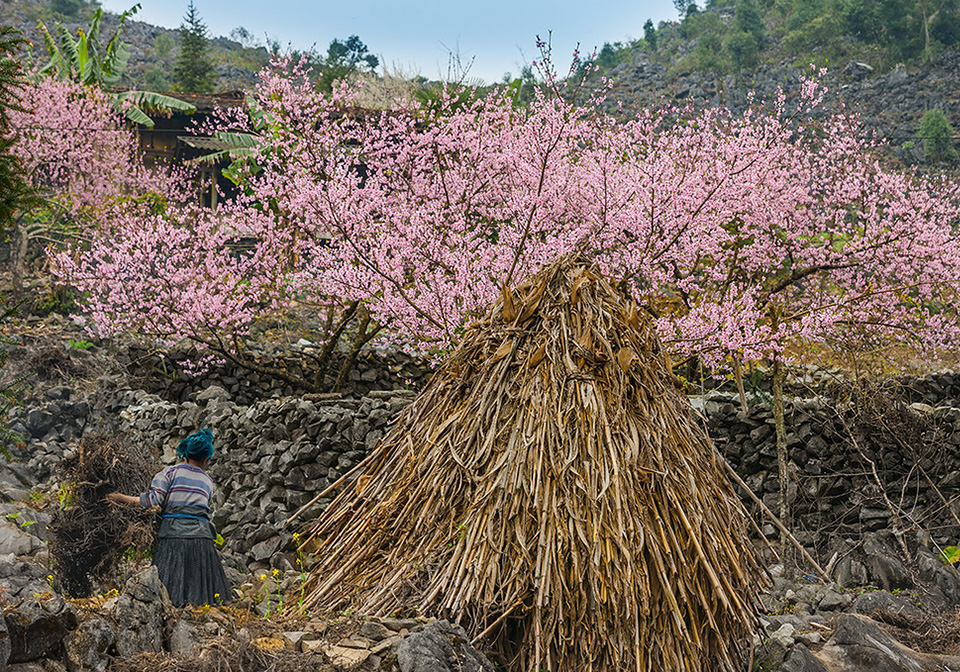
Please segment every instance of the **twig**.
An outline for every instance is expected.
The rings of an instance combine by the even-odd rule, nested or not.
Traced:
[[[284,522],[283,527],[287,527],[297,519],[307,510],[325,496],[340,486],[352,475],[365,466],[368,461],[370,456],[369,455],[329,486],[304,505],[293,514]]]
[[[519,598],[516,602],[492,623],[475,637],[474,637],[470,645],[475,646],[488,634],[504,621],[513,611],[516,607],[523,602]]]
[[[784,536],[800,553],[803,557],[823,580],[827,583],[831,582],[829,575],[825,572],[794,536],[763,502],[760,498],[758,498],[740,476],[734,470],[722,455],[718,453],[718,457],[733,479],[760,508],[763,513],[768,517]]]
[[[885,488],[877,472],[875,462],[866,456],[848,423],[841,413],[837,413],[837,416],[844,427],[854,447],[862,458],[870,465],[871,473],[886,506],[891,515],[894,528],[894,536],[897,540],[905,561],[909,561],[911,557],[904,538],[904,531],[899,510],[892,503],[887,496]]]

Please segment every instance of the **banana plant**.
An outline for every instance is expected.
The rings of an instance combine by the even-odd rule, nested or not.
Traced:
[[[223,148],[196,158],[193,162],[215,164],[227,158],[232,162],[221,171],[223,175],[239,187],[247,173],[257,174],[261,169],[256,160],[258,156],[264,149],[262,145],[264,138],[269,136],[269,131],[272,120],[263,110],[258,107],[252,97],[247,96],[247,107],[251,124],[251,132],[227,131],[216,131],[212,137],[220,141]]]
[[[74,37],[66,27],[58,22],[55,38],[42,21],[37,24],[50,60],[39,70],[39,74],[61,79],[68,79],[82,84],[106,89],[120,83],[131,55],[128,46],[119,38],[127,18],[137,13],[142,6],[138,3],[120,15],[118,25],[104,45],[100,38],[102,9],[96,8],[87,31],[80,27]],[[116,108],[122,110],[128,119],[149,128],[155,125],[144,109],[150,109],[166,112],[174,111],[191,114],[197,110],[192,104],[160,93],[145,91],[109,92]]]

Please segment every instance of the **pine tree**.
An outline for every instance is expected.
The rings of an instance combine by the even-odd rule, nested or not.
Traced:
[[[643,26],[644,32],[644,39],[650,51],[657,51],[657,31],[651,19],[648,19]]]
[[[216,77],[213,65],[207,52],[208,42],[207,29],[191,0],[183,22],[179,28],[179,51],[173,73],[176,91],[195,93],[209,92],[213,89]]]

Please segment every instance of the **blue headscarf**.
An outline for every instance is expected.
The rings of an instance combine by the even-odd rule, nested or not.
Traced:
[[[184,460],[191,459],[199,461],[207,460],[211,458],[214,452],[212,430],[204,428],[182,439],[177,448],[177,455],[179,459]]]

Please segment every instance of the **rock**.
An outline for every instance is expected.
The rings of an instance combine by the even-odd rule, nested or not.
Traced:
[[[290,631],[282,633],[282,639],[284,640],[286,649],[297,651],[301,649],[301,642],[317,639],[313,632],[305,631]]]
[[[397,649],[397,660],[401,672],[494,672],[494,667],[486,658],[471,647],[467,633],[459,626],[453,625],[445,620],[431,622],[421,631],[406,637]]]
[[[869,65],[865,63],[852,61],[844,68],[843,73],[848,76],[857,81],[870,77],[874,73],[874,69]]]
[[[869,615],[879,610],[900,614],[908,617],[921,618],[924,614],[915,604],[916,600],[902,594],[894,595],[886,591],[875,591],[862,594],[853,601],[850,611],[857,614]]]
[[[319,653],[325,648],[326,644],[318,640],[301,640],[300,649],[303,653]]]
[[[184,620],[180,619],[176,623],[171,630],[170,641],[170,653],[192,658],[198,654],[200,646],[199,641],[199,637],[196,629]]]
[[[934,583],[940,591],[949,606],[954,606],[960,604],[960,572],[953,566],[947,564],[924,548],[918,554],[918,566],[921,580]]]
[[[846,588],[850,588],[867,584],[868,580],[866,567],[860,561],[853,557],[848,555],[839,561],[834,576],[837,584],[841,587]]]
[[[833,611],[847,606],[852,603],[852,597],[846,593],[842,593],[830,587],[826,592],[817,606],[820,611]]]
[[[6,668],[6,672],[67,672],[67,668],[61,663],[55,660],[47,659],[42,659],[38,661],[11,665]]]
[[[914,587],[913,581],[902,562],[896,556],[875,554],[868,557],[867,562],[867,570],[871,581],[889,591]]]
[[[64,640],[65,658],[69,672],[105,672],[110,662],[108,651],[116,642],[116,632],[111,624],[102,619],[95,618],[83,622],[77,629],[67,635]]]
[[[41,438],[52,428],[57,418],[49,411],[45,409],[33,409],[28,412],[26,424],[26,428],[31,435],[36,438]]]
[[[360,635],[376,642],[383,640],[391,636],[395,633],[381,623],[374,621],[366,621],[361,626],[360,631]]]
[[[323,653],[327,656],[332,664],[338,668],[344,670],[351,670],[363,664],[371,655],[370,651],[366,649],[362,649],[332,645],[322,649]]]
[[[43,543],[36,537],[23,530],[17,524],[5,519],[0,522],[0,555],[6,555],[11,554],[15,556],[22,556],[29,555],[35,550],[42,547]]]
[[[215,385],[211,385],[199,393],[196,398],[198,402],[207,402],[213,400],[220,402],[230,401],[230,394],[222,387]]]
[[[259,562],[268,561],[273,554],[278,551],[282,544],[282,540],[278,535],[258,543],[252,547],[249,554],[252,558],[254,562]]]
[[[843,614],[838,617],[833,634],[818,656],[822,660],[842,661],[845,666],[836,668],[846,670],[862,670],[872,672],[923,672],[927,670],[957,669],[960,665],[960,656],[942,656],[918,653],[898,643],[875,622],[864,616],[849,614]]]
[[[400,632],[403,630],[411,630],[419,624],[415,619],[406,619],[380,618],[380,623],[393,632]]]
[[[160,581],[156,567],[152,566],[128,580],[121,595],[103,606],[118,626],[116,647],[119,655],[129,657],[144,652],[162,652],[165,638],[163,628],[165,614],[172,609],[166,589]]]
[[[913,581],[905,566],[886,542],[885,538],[878,534],[870,533],[864,535],[863,550],[866,557],[866,568],[870,582],[888,591],[913,587]]]
[[[58,596],[51,596],[41,601],[37,599],[29,599],[8,607],[3,611],[11,647],[9,661],[13,663],[33,661],[51,654],[59,649],[67,632],[77,625],[77,616],[74,607]]]
[[[761,643],[756,649],[754,658],[755,662],[755,669],[766,670],[780,670],[788,654],[788,645],[783,640],[772,637]]]
[[[828,672],[827,668],[803,645],[795,645],[786,657],[782,665],[778,668],[779,672]]]
[[[49,576],[47,568],[37,563],[22,561],[12,555],[0,556],[0,587],[5,593],[5,597],[11,602],[20,602],[34,597],[34,595],[48,593],[51,588],[47,580]]]

